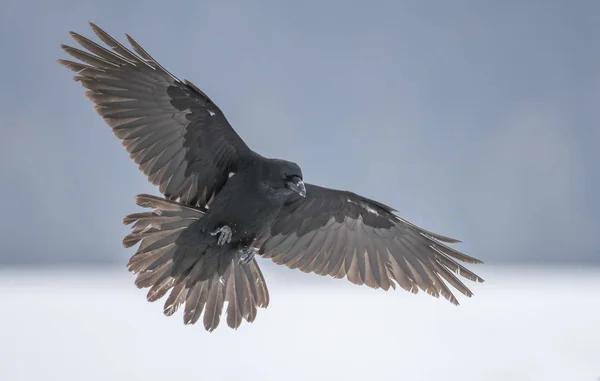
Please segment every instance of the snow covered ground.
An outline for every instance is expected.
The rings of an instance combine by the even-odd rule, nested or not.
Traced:
[[[401,291],[383,292],[355,286],[342,281],[301,274],[300,278],[281,268],[264,268],[271,294],[271,307],[260,311],[255,324],[245,324],[237,331],[230,330],[224,323],[210,335],[200,326],[183,326],[181,313],[167,319],[161,312],[162,304],[145,302],[145,292],[133,287],[133,277],[123,268],[107,270],[0,270],[0,381],[35,380],[87,381],[150,380],[440,380],[482,381],[491,380],[597,381],[600,376],[600,270],[506,268],[476,267],[487,282],[473,287],[474,298],[458,297],[462,304],[459,308],[424,294],[412,295]]]

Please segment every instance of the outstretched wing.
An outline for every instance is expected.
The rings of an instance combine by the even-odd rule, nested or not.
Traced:
[[[473,293],[456,277],[455,272],[472,281],[484,282],[481,278],[461,265],[456,260],[471,263],[481,263],[481,261],[461,253],[441,243],[454,243],[459,241],[424,230],[398,217],[390,207],[350,192],[334,190],[308,184],[306,197],[293,196],[285,205],[271,228],[270,235],[262,240],[260,251],[263,257],[271,258],[275,263],[309,272],[341,278],[346,277],[353,283],[387,290],[396,284],[415,294],[419,288],[436,297],[441,294],[453,304],[459,303],[443,280],[467,296]]]
[[[94,32],[112,51],[103,47],[72,31],[72,36],[86,51],[63,45],[64,51],[84,63],[62,60],[58,62],[78,74],[73,78],[87,89],[86,96],[96,104],[95,109],[104,119],[125,147],[133,160],[154,185],[158,185],[161,192],[169,199],[203,207],[210,201],[211,197],[221,189],[229,177],[252,152],[229,124],[221,110],[199,89],[188,81],[181,81],[166,70],[127,34],[128,40],[137,54],[132,52],[94,24],[90,24]]]

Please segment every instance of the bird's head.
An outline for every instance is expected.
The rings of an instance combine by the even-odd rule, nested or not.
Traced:
[[[288,196],[291,194],[296,193],[303,197],[306,197],[306,188],[303,179],[303,175],[299,166],[295,163],[283,160],[274,160],[271,162],[273,166],[271,171],[269,171],[271,175],[269,181],[271,187],[279,193]]]
[[[286,166],[283,168],[282,177],[285,187],[297,193],[302,197],[306,197],[306,189],[305,185],[303,181],[303,177],[302,172],[300,168],[297,164],[290,162],[286,162]]]

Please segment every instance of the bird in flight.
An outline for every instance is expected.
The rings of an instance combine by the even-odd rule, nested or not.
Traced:
[[[106,47],[71,31],[71,36],[83,49],[62,45],[63,50],[78,61],[58,60],[62,65],[76,73],[74,78],[87,90],[85,94],[95,105],[95,110],[112,129],[139,168],[165,197],[143,194],[136,196],[136,204],[149,210],[124,217],[124,224],[132,224],[132,232],[123,239],[124,247],[140,246],[128,262],[128,270],[136,274],[135,285],[140,288],[148,288],[147,300],[154,302],[169,294],[164,305],[164,314],[170,316],[183,306],[184,324],[195,324],[202,316],[205,329],[212,332],[218,326],[225,307],[228,327],[237,329],[243,321],[254,322],[258,309],[269,305],[269,292],[255,255],[271,259],[274,263],[307,272],[347,279],[352,283],[387,290],[398,286],[415,294],[420,289],[435,297],[441,295],[454,304],[458,302],[449,286],[470,297],[472,293],[456,274],[471,281],[484,282],[481,278],[458,262],[481,263],[478,259],[466,255],[446,245],[460,241],[425,230],[399,217],[391,207],[349,191],[337,190],[305,183],[301,168],[294,162],[264,157],[250,149],[230,125],[221,109],[201,90],[189,81],[179,79],[164,68],[127,34],[133,52],[91,22],[92,29]]]

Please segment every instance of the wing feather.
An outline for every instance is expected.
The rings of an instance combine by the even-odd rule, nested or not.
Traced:
[[[127,34],[127,38],[134,51],[128,49],[96,25],[90,24],[94,32],[106,47],[74,32],[70,34],[82,49],[61,45],[64,51],[81,62],[58,60],[62,65],[78,74],[75,78],[87,90],[86,95],[95,105],[95,110],[113,130],[140,169],[148,178],[167,198],[196,206],[205,207],[209,201],[207,197],[219,192],[226,182],[230,172],[237,172],[244,162],[255,155],[233,129],[218,106],[203,92],[189,81],[181,81],[161,65],[138,43]]]
[[[347,279],[354,284],[387,290],[397,284],[405,290],[415,293],[420,289],[435,297],[441,295],[454,304],[459,304],[449,286],[470,297],[472,293],[453,273],[459,274],[472,281],[483,282],[481,278],[457,262],[482,263],[477,259],[466,255],[441,242],[454,243],[460,241],[427,231],[397,216],[395,210],[385,205],[350,192],[329,189],[308,184],[306,198],[295,196],[287,201],[274,223],[269,234],[261,239],[260,254],[280,264],[307,272]]]

